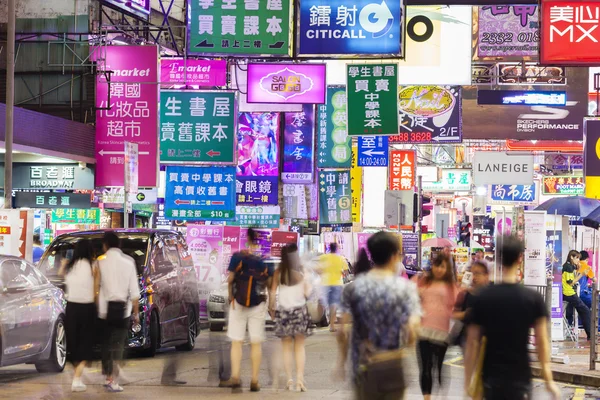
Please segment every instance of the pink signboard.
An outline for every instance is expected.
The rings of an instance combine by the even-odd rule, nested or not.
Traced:
[[[247,98],[249,103],[277,103],[300,104],[325,104],[326,88],[326,64],[284,64],[262,63],[260,64],[248,64],[247,77]]]
[[[99,61],[99,68],[110,73],[110,90],[105,75],[98,73],[96,93],[96,104],[99,109],[96,113],[96,187],[124,186],[124,142],[138,143],[139,154],[139,171],[144,171],[139,177],[139,187],[157,187],[158,165],[157,144],[158,136],[157,125],[158,89],[157,85],[158,75],[158,53],[157,46],[107,46],[97,51],[105,57],[105,61]]]
[[[226,60],[209,60],[193,59],[171,58],[163,58],[160,63],[161,69],[161,84],[182,84],[202,86],[225,86],[227,83],[227,64]]]
[[[229,263],[233,254],[240,251],[240,226],[225,226],[223,233],[223,239],[222,260],[221,271],[223,282],[228,277],[228,271]]]

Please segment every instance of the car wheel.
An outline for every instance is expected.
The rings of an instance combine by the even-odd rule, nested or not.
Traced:
[[[195,311],[193,307],[190,307],[190,310],[188,312],[187,322],[188,326],[188,334],[187,341],[184,345],[176,346],[176,349],[182,351],[190,351],[194,349],[197,335],[198,336],[196,319],[195,315]]]
[[[152,312],[150,322],[148,338],[149,343],[149,347],[142,351],[143,356],[148,357],[154,357],[159,346],[159,326],[158,315],[156,312]]]
[[[48,360],[35,362],[35,366],[38,372],[61,372],[65,369],[67,352],[66,343],[66,334],[65,325],[62,317],[59,317],[56,323],[53,334],[51,354]]]
[[[212,332],[218,332],[223,331],[224,327],[224,325],[220,323],[211,323],[209,326],[209,330]]]

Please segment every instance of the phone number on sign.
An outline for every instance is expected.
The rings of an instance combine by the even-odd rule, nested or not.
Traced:
[[[481,43],[495,44],[500,45],[506,43],[513,43],[515,36],[517,41],[521,43],[538,42],[539,40],[539,31],[533,32],[522,32],[515,35],[514,33],[506,32],[482,32]]]
[[[397,135],[390,136],[389,141],[393,143],[415,142],[419,143],[428,142],[432,142],[432,136],[431,132],[416,132],[412,133],[401,133]]]

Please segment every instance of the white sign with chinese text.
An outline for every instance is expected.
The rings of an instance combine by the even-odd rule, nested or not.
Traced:
[[[470,191],[472,186],[472,177],[471,170],[465,169],[442,169],[442,179],[438,182],[423,182],[422,187],[423,191],[430,191],[435,192],[444,191],[448,192],[463,191]]]

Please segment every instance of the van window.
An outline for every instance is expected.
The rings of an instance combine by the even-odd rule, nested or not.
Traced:
[[[165,245],[164,249],[166,258],[172,263],[174,267],[179,268],[180,264],[177,243],[178,242],[176,234],[168,234],[163,237],[163,241]]]

